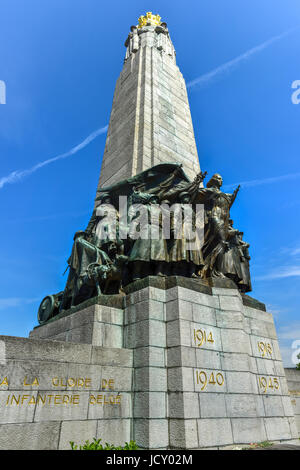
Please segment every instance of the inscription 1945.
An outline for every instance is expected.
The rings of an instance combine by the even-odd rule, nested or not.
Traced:
[[[270,391],[279,390],[279,379],[275,377],[267,377],[261,376],[263,377],[259,377],[258,380],[260,390],[262,390],[264,394],[267,393],[268,389]]]

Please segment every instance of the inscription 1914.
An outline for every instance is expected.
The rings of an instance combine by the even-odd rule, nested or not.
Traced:
[[[214,343],[212,332],[208,332],[204,329],[194,329],[194,337],[193,335],[194,342],[197,347],[200,347],[206,344],[207,343]]]

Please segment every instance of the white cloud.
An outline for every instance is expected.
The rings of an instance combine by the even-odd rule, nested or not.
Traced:
[[[289,309],[280,307],[281,306],[270,304],[266,304],[267,313],[268,312],[269,312],[274,316],[272,317],[278,318],[280,315],[285,314],[289,312]]]
[[[0,298],[0,310],[1,310],[14,307],[19,307],[25,304],[30,304],[35,302],[39,300],[39,298],[27,298],[15,297],[11,297],[9,298]]]
[[[292,277],[296,277],[300,276],[300,266],[282,266],[284,267],[279,267],[271,273],[264,275],[255,277],[255,280],[272,280],[285,278]]]
[[[79,212],[66,212],[51,214],[46,215],[42,216],[31,217],[22,219],[22,218],[7,219],[5,223],[19,223],[17,224],[24,223],[36,222],[55,219],[60,218],[72,218],[81,217],[85,215],[90,214],[90,211],[83,211]]]
[[[288,325],[280,327],[277,333],[280,346],[280,350],[282,357],[283,362],[285,367],[295,367],[295,365],[298,361],[297,356],[300,352],[300,322],[295,322]]]
[[[288,174],[274,177],[258,179],[254,180],[247,181],[243,181],[238,183],[233,183],[228,185],[224,185],[223,189],[227,190],[237,186],[240,184],[242,188],[254,187],[260,185],[271,184],[281,182],[285,180],[289,180],[296,179],[300,178],[300,173],[291,173],[293,174]]]
[[[221,76],[229,72],[242,62],[246,61],[252,56],[260,52],[275,42],[283,38],[293,32],[293,31],[298,28],[294,28],[279,35],[275,36],[259,45],[255,47],[250,49],[236,58],[229,61],[219,66],[210,72],[206,73],[187,83],[188,88],[194,87],[196,85],[203,85],[209,82],[217,77]]]
[[[288,346],[283,346],[279,340],[280,346],[280,351],[284,367],[295,367],[295,364],[293,364],[292,359],[293,350]]]
[[[55,157],[42,161],[30,168],[25,170],[17,170],[12,172],[8,175],[0,178],[0,190],[6,184],[11,184],[16,183],[20,181],[27,176],[28,176],[43,167],[59,160],[64,159],[75,154],[85,147],[97,137],[107,131],[108,126],[107,125],[93,132],[86,138],[80,143],[68,151]]]
[[[6,104],[6,85],[4,81],[0,80],[0,104]]]
[[[293,341],[299,339],[300,341],[300,322],[296,322],[286,326],[281,326],[278,331],[278,337],[282,340],[289,340]]]

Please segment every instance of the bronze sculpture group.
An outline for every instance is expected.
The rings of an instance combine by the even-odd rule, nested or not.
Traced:
[[[109,295],[123,292],[123,286],[149,275],[162,276],[183,276],[201,280],[208,280],[212,278],[230,279],[242,293],[251,291],[249,264],[249,244],[243,241],[243,233],[233,227],[233,222],[230,218],[230,209],[236,198],[239,187],[232,194],[221,192],[222,178],[219,174],[214,174],[204,188],[203,183],[206,173],[200,173],[192,182],[188,179],[180,165],[172,164],[161,164],[112,186],[101,189],[96,199],[97,204],[85,231],[76,232],[71,255],[68,261],[69,274],[64,291],[53,296],[48,296],[41,302],[38,317],[41,324],[59,312],[70,308],[89,298],[103,294]],[[183,208],[188,205],[191,209],[190,221],[194,230],[191,236],[194,245],[189,250],[185,230],[179,237],[174,233],[178,227],[178,221],[182,228],[187,224],[185,211],[182,219],[169,207]],[[119,196],[127,197],[126,217],[120,215]],[[202,233],[197,226],[196,207],[203,207]],[[169,216],[169,233],[164,237],[163,221],[165,214]],[[154,237],[149,235],[149,230],[158,228],[158,234]],[[138,230],[139,236],[131,234],[130,224]],[[139,218],[142,208],[149,217]],[[98,208],[106,208],[105,218],[102,211]],[[122,236],[125,227],[126,237]]]

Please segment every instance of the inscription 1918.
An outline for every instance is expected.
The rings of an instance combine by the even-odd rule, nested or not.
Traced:
[[[271,344],[266,342],[260,341],[257,343],[259,352],[260,353],[262,357],[268,357],[266,356],[272,357],[272,348]]]

